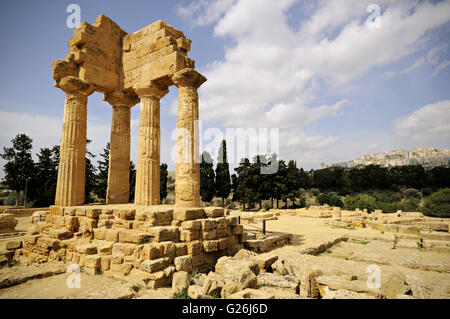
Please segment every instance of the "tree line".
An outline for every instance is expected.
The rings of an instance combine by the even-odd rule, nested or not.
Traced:
[[[35,162],[32,157],[33,139],[24,134],[19,134],[11,141],[12,147],[3,147],[3,152],[0,156],[6,161],[3,168],[5,173],[3,183],[7,185],[12,192],[9,197],[13,200],[16,206],[23,205],[26,200],[27,206],[44,207],[54,204],[58,172],[59,160],[59,151],[60,149],[58,145],[46,148],[41,148],[37,156],[37,161]],[[108,142],[96,161],[97,156],[91,153],[88,148],[86,150],[85,202],[105,202],[108,176],[110,144]],[[166,163],[160,165],[161,172],[160,177],[160,189],[161,201],[167,196],[167,179],[168,173]],[[135,164],[130,160],[130,196],[129,201],[133,203],[136,175],[136,171]],[[91,140],[87,140],[87,147],[91,142]]]
[[[297,167],[297,163],[292,160],[287,162],[279,159],[276,154],[255,156],[251,161],[247,158],[243,159],[231,175],[227,158],[226,141],[222,140],[219,150],[216,167],[210,153],[203,152],[200,165],[200,194],[203,202],[210,203],[216,196],[222,200],[219,205],[232,207],[236,203],[240,203],[243,209],[263,208],[263,201],[271,201],[267,208],[288,207],[288,200],[291,207],[306,207],[305,191],[315,196],[317,203],[349,207],[365,205],[371,209],[382,209],[386,211],[394,211],[403,207],[398,205],[410,205],[411,209],[416,208],[418,197],[431,195],[433,191],[450,186],[450,167],[436,167],[426,170],[420,165],[385,167],[371,165],[347,169],[341,168],[330,168],[306,171]],[[25,196],[29,206],[48,206],[54,203],[59,161],[59,145],[40,149],[35,163],[32,157],[32,139],[24,134],[18,134],[12,141],[12,147],[4,147],[1,156],[6,162],[4,166],[5,176],[3,182],[13,191],[10,195],[16,205],[24,205]],[[109,142],[98,157],[86,149],[86,175],[85,202],[104,202],[106,197],[110,148]],[[160,167],[160,193],[161,201],[168,196],[168,167],[163,162]],[[133,202],[136,176],[135,164],[130,160],[130,202]],[[404,202],[398,194],[400,187],[407,188],[404,195],[410,202]],[[262,170],[273,167],[278,168],[271,174],[262,174]],[[362,192],[369,193],[347,198],[342,197]],[[417,189],[422,189],[419,195]]]
[[[339,196],[344,196],[359,192],[364,192],[376,190],[390,191],[392,193],[399,192],[401,188],[406,188],[413,193],[418,189],[422,189],[424,196],[429,195],[435,190],[450,186],[450,167],[436,167],[426,170],[420,165],[385,167],[377,165],[372,165],[350,168],[329,168],[306,171],[302,168],[298,168],[296,161],[292,160],[287,162],[279,159],[276,154],[255,156],[251,161],[247,158],[243,159],[235,169],[235,174],[230,175],[226,155],[226,143],[222,140],[215,172],[213,166],[213,161],[209,153],[203,152],[200,165],[201,179],[201,197],[204,202],[210,202],[214,196],[222,198],[222,204],[232,193],[232,198],[229,204],[239,202],[244,209],[258,207],[263,208],[262,202],[268,200],[272,203],[267,207],[279,208],[281,203],[284,207],[288,207],[288,199],[292,207],[306,207],[305,191],[309,190],[317,199],[318,204],[326,204],[343,207],[344,203]],[[378,194],[381,198],[380,202],[390,203],[398,198],[388,198],[394,195]],[[279,168],[272,174],[262,174],[262,169],[272,167]],[[383,206],[391,211],[394,207]]]

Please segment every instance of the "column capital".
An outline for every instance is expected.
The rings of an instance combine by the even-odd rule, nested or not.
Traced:
[[[133,94],[129,94],[122,91],[115,91],[111,92],[104,93],[103,100],[108,102],[108,103],[114,107],[117,106],[126,106],[130,108],[131,108],[138,103],[139,103],[139,97]]]
[[[201,74],[195,70],[190,68],[186,68],[177,72],[172,75],[172,81],[178,88],[181,87],[192,87],[196,89],[202,85],[208,79]]]
[[[137,95],[141,98],[145,96],[152,96],[158,98],[156,99],[160,99],[169,92],[169,91],[168,87],[153,82],[148,85],[144,86],[135,86],[134,89]]]
[[[93,93],[94,91],[93,87],[86,81],[76,77],[72,76],[67,76],[62,78],[59,82],[57,86],[62,89],[62,90],[68,94],[81,94],[87,96]]]

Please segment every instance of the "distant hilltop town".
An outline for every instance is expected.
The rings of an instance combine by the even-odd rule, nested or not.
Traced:
[[[448,165],[450,162],[450,149],[445,149],[441,150],[434,148],[416,148],[409,150],[397,150],[386,153],[387,152],[373,153],[375,154],[364,155],[356,159],[343,162],[326,165],[325,163],[320,163],[320,169],[336,167],[349,168],[360,166],[364,166],[373,164],[387,167],[388,166],[417,165],[421,165],[426,168],[431,168],[431,167]]]

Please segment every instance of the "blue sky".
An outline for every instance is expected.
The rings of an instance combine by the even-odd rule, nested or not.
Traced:
[[[111,18],[127,32],[135,32],[159,19],[183,31],[192,41],[190,56],[196,61],[196,68],[209,79],[200,89],[200,117],[204,128],[215,128],[223,132],[228,128],[279,128],[279,154],[282,159],[294,159],[305,169],[317,168],[320,162],[328,163],[352,159],[364,154],[402,148],[425,147],[450,148],[450,1],[370,0],[313,1],[305,0],[249,0],[89,1],[28,1],[0,2],[2,51],[0,62],[0,147],[6,146],[17,133],[26,133],[34,139],[34,154],[41,148],[59,144],[64,104],[64,92],[53,87],[51,64],[54,59],[63,59],[68,51],[67,43],[74,31],[66,26],[67,6],[73,2],[81,7],[81,20],[94,24],[97,16],[102,13]],[[112,110],[99,93],[89,96],[88,113],[88,138],[93,140],[90,150],[97,155],[109,139]],[[169,94],[161,100],[162,162],[168,163],[170,171],[175,168],[171,154],[174,144],[171,135],[175,128],[177,88],[172,87]],[[132,110],[132,160],[136,163],[139,108],[137,104]],[[366,23],[371,14],[366,8],[372,2],[380,7],[379,28]],[[230,161],[239,161],[238,155]]]

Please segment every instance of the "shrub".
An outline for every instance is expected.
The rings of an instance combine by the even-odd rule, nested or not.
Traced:
[[[351,196],[347,195],[344,200],[344,204],[343,208],[347,210],[354,210],[358,208],[362,210],[366,209],[370,212],[375,210],[376,208],[376,200],[374,197],[364,194],[360,194],[356,196]]]
[[[386,203],[390,203],[397,202],[401,201],[401,197],[398,193],[390,191],[386,191],[384,192],[378,192],[374,193],[374,196],[377,200],[378,201]]]
[[[425,215],[440,217],[450,217],[450,188],[446,188],[438,191],[425,198],[424,203],[423,211]]]
[[[317,188],[313,188],[309,190],[310,194],[312,194],[313,196],[317,196],[321,193],[320,192]]]
[[[262,207],[263,209],[268,210],[272,208],[272,206],[270,202],[267,202],[263,203]]]
[[[341,207],[341,209],[344,205],[343,201],[336,195],[334,196],[329,197],[329,203],[327,203],[331,206],[337,207]]]
[[[167,205],[173,205],[175,202],[173,197],[167,197],[162,200],[162,204]]]
[[[325,205],[323,204],[328,203],[328,199],[329,199],[327,194],[323,193],[319,194],[321,195],[318,195],[316,199],[317,201],[320,205]]]
[[[400,210],[402,209],[402,205],[400,201],[394,202],[390,202],[376,201],[376,209],[379,209],[386,213],[394,213],[398,210]]]
[[[16,203],[16,193],[15,191],[11,191],[6,199],[4,199],[4,204],[7,205],[15,205]],[[19,205],[23,205],[24,197],[24,196],[23,192],[20,192],[19,197]]]
[[[300,197],[300,198],[296,200],[296,206],[300,208],[306,207],[306,198],[304,197]]]
[[[425,188],[421,190],[423,191],[422,192],[423,196],[428,196],[432,194],[433,192],[434,191],[430,188]]]
[[[343,187],[339,190],[338,195],[341,196],[351,195],[352,191],[349,187]]]
[[[172,299],[191,299],[188,294],[188,291],[185,287],[184,289],[180,291],[173,294]]]
[[[419,206],[420,200],[416,198],[410,198],[412,199],[407,199],[401,202],[401,210],[405,211],[406,212],[414,212],[418,210]]]
[[[331,206],[339,207],[343,207],[345,205],[344,204],[340,198],[339,198],[335,192],[331,192],[327,194],[323,193],[321,194],[317,197],[317,201],[320,205],[327,204]]]
[[[420,191],[416,189],[412,188],[408,188],[410,189],[405,190],[404,195],[405,193],[405,197],[409,199],[413,198],[420,199],[422,198],[422,195]]]

